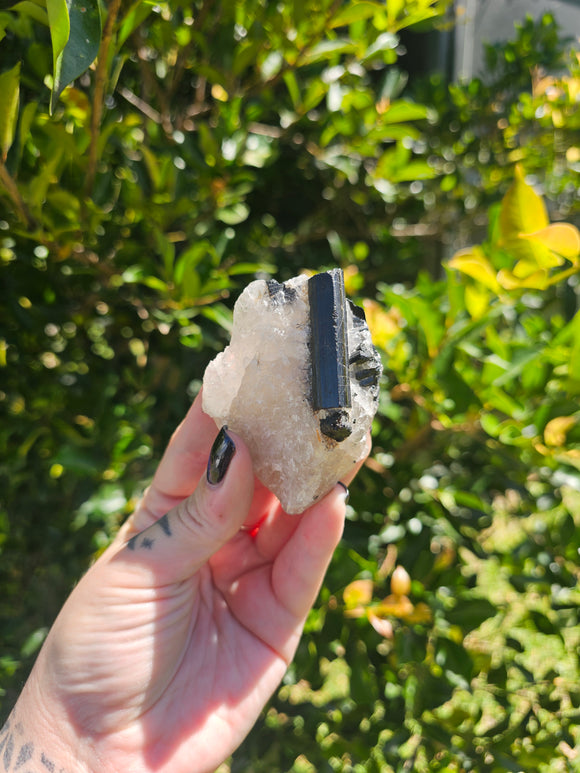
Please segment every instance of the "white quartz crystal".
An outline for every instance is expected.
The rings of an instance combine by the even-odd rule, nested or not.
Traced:
[[[356,365],[351,365],[351,407],[348,411],[353,432],[340,443],[320,433],[319,414],[312,410],[308,276],[298,276],[277,287],[285,290],[274,295],[267,281],[258,280],[251,283],[240,296],[234,308],[233,329],[230,345],[207,366],[203,383],[203,409],[221,426],[225,425],[244,439],[252,456],[256,475],[277,497],[286,513],[300,513],[329,491],[365,453],[367,434],[377,407],[378,387],[377,382],[363,386],[356,377]],[[375,353],[375,370],[380,371],[378,357],[372,346],[367,325],[354,317],[347,303],[348,333],[348,348],[352,355],[361,344]]]

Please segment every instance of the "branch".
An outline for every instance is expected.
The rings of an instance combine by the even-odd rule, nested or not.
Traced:
[[[0,160],[0,183],[5,189],[15,208],[19,218],[27,227],[31,227],[35,225],[35,221],[28,211],[15,182],[2,160]]]
[[[104,106],[105,92],[108,76],[107,67],[114,26],[121,6],[121,0],[111,0],[100,46],[95,75],[95,84],[90,132],[91,136],[90,142],[87,175],[85,186],[85,195],[89,196],[92,191],[96,174],[98,149],[98,143]]]

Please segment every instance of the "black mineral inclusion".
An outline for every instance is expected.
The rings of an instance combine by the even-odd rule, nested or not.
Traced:
[[[310,278],[308,284],[311,329],[310,342],[312,369],[312,402],[314,411],[325,411],[320,420],[320,431],[328,437],[339,442],[351,435],[352,429],[346,409],[351,407],[350,377],[347,332],[347,315],[343,273],[341,269],[334,269],[330,271],[317,274]]]

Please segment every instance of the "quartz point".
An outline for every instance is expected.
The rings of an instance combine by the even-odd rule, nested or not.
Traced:
[[[302,274],[281,284],[274,280],[255,280],[247,286],[235,303],[231,342],[206,368],[203,383],[203,410],[221,426],[226,425],[244,439],[251,453],[257,477],[274,493],[287,513],[300,513],[328,492],[365,454],[367,435],[377,408],[382,367],[380,357],[373,345],[363,310],[345,298],[343,273],[339,268],[308,277]]]

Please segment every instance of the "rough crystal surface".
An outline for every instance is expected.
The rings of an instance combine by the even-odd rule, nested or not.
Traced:
[[[300,513],[329,491],[342,476],[364,455],[368,431],[377,407],[381,365],[361,310],[347,302],[346,306],[351,396],[351,407],[341,411],[339,419],[325,411],[313,411],[312,400],[311,331],[307,276],[298,276],[281,285],[273,281],[255,280],[245,289],[235,305],[231,343],[206,368],[203,385],[203,409],[221,426],[226,425],[244,439],[251,452],[257,477],[278,497],[286,513]],[[351,433],[339,441],[327,436],[320,426],[337,421],[346,421],[351,427]]]

